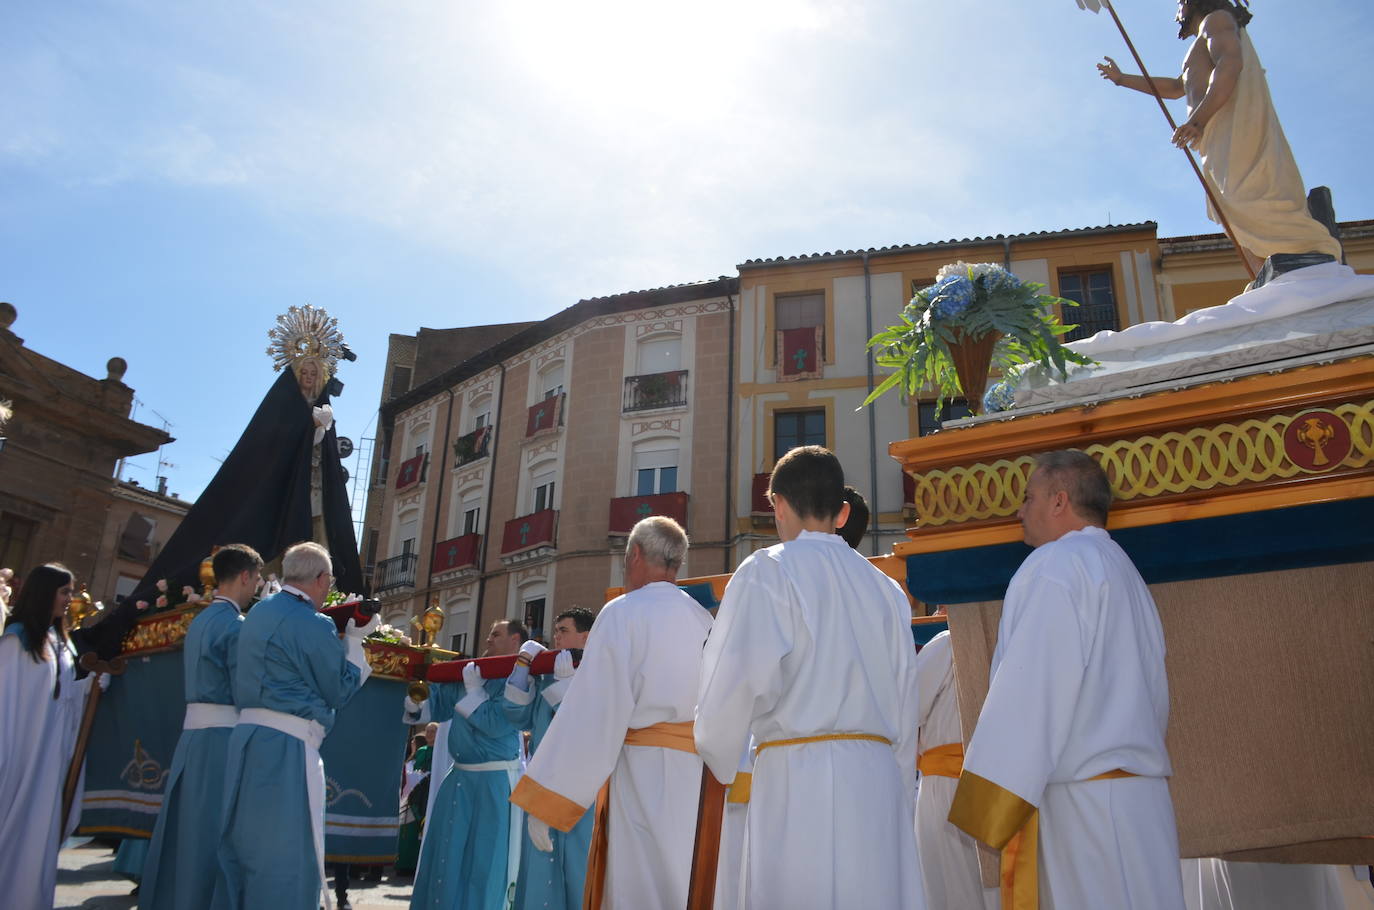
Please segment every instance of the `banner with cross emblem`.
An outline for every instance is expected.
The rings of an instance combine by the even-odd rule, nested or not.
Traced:
[[[823,376],[823,328],[819,326],[779,330],[776,334],[776,362],[777,380],[784,381],[819,378]]]

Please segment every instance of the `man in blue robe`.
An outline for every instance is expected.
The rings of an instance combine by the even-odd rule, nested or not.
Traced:
[[[509,796],[520,769],[518,732],[506,717],[501,698],[506,679],[483,680],[475,662],[464,667],[463,683],[432,684],[430,698],[420,706],[406,697],[404,721],[409,724],[449,721],[447,744],[453,763],[439,787],[428,815],[410,906],[414,910],[491,910],[508,906],[508,888],[514,877],[510,865],[519,846],[518,833],[512,829]],[[507,632],[518,647],[525,634],[522,626],[513,620],[506,622]]]
[[[537,642],[526,642],[504,690],[504,711],[516,729],[530,731],[530,752],[536,751],[572,681],[574,673],[572,649],[583,649],[595,617],[587,608],[573,608],[559,614],[554,625],[554,648],[559,650],[553,674],[531,677],[528,670],[529,663],[544,647]],[[532,844],[528,830],[522,832],[523,840],[514,906],[519,910],[577,910],[582,906],[587,860],[592,834],[594,815],[589,809],[571,831],[565,833],[551,828],[547,842]]]
[[[257,551],[241,543],[219,548],[211,560],[216,582],[216,597],[192,620],[183,644],[186,709],[183,730],[177,745],[143,870],[139,905],[145,910],[174,910],[208,906],[214,889],[221,824],[226,759],[230,737],[239,716],[232,696],[243,607],[249,603],[261,579],[263,561]]]
[[[314,542],[290,546],[283,559],[283,590],[253,606],[241,627],[234,691],[240,715],[230,739],[225,778],[224,826],[213,906],[217,910],[317,910],[324,881],[324,768],[317,749],[336,719],[335,715],[371,674],[362,642],[378,622],[376,617],[362,628],[350,624],[342,641],[332,619],[316,611],[330,590],[332,564],[327,550]]]

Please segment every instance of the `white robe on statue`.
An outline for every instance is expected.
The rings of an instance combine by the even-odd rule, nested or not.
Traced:
[[[925,774],[920,779],[916,808],[916,840],[928,907],[955,910],[997,909],[1001,904],[997,888],[985,889],[982,884],[976,840],[947,821],[957,782],[953,777]],[[946,631],[936,636],[922,648],[916,659],[920,696],[918,723],[918,754],[941,745],[963,743],[954,678],[950,633]]]
[[[13,910],[44,910],[53,906],[59,847],[79,820],[82,786],[78,789],[67,824],[59,825],[62,790],[92,678],[75,681],[73,656],[66,646],[58,646],[56,633],[48,634],[49,660],[35,661],[23,646],[23,628],[15,622],[0,637],[0,881],[4,881],[2,905]]]
[[[674,584],[658,581],[610,601],[597,616],[574,679],[511,801],[560,830],[569,831],[595,801],[598,791],[609,776],[610,816],[604,906],[605,910],[682,907],[686,905],[701,780],[702,759],[692,753],[660,747],[625,745],[626,732],[662,723],[691,722],[703,647],[712,616]]]
[[[718,780],[731,781],[751,732],[759,746],[754,763],[744,854],[744,906],[750,908],[925,907],[910,811],[915,795],[917,685],[909,603],[900,588],[835,535],[805,531],[795,540],[755,552],[738,567],[727,588],[704,653],[695,732],[698,750]],[[853,734],[889,740],[845,738],[770,747],[772,741]]]
[[[1181,910],[1183,903],[1177,834],[1167,780],[1172,770],[1165,743],[1169,704],[1162,628],[1153,599],[1133,563],[1103,528],[1088,527],[1039,546],[1020,567],[1008,586],[991,667],[990,688],[966,754],[950,820],[997,848],[1039,807],[1039,889],[1041,910],[1137,910]],[[977,814],[971,808],[992,797],[1002,799],[1005,812]],[[1116,770],[1137,776],[1097,780],[1090,779]]]

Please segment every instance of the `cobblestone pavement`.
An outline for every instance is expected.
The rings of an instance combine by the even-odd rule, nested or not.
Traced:
[[[55,906],[58,910],[130,910],[137,906],[137,897],[132,895],[133,883],[113,870],[114,852],[110,847],[93,841],[76,846],[69,846],[60,851]],[[350,886],[349,895],[354,910],[406,910],[413,886],[410,879],[392,879],[388,877],[381,882],[353,882]]]

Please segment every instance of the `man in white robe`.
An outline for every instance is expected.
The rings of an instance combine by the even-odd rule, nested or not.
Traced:
[[[976,841],[947,820],[962,764],[963,744],[954,677],[950,634],[947,630],[936,635],[916,656],[920,698],[917,765],[920,775],[916,809],[916,840],[928,908],[985,908],[995,910],[1001,905],[997,889],[983,888]]]
[[[1087,454],[1069,449],[1038,457],[1019,513],[1026,542],[1035,547],[1009,583],[991,667],[990,688],[971,739],[949,817],[954,824],[993,847],[1003,850],[1003,908],[1031,906],[1035,898],[1055,909],[1180,910],[1183,906],[1177,833],[1167,779],[1172,771],[1165,745],[1168,697],[1163,629],[1151,594],[1129,558],[1104,530],[1113,495],[1104,471]]]
[[[843,472],[837,457],[820,446],[792,449],[774,467],[769,491],[781,544],[757,551],[742,563],[729,582],[704,654],[695,729],[698,752],[719,781],[732,782],[751,732],[757,744],[750,791],[741,891],[744,907],[924,907],[911,813],[915,792],[917,686],[909,604],[899,587],[833,533],[843,504]]]
[[[682,907],[686,904],[696,825],[702,764],[694,749],[691,728],[702,649],[712,618],[698,603],[676,586],[676,575],[689,545],[684,531],[671,519],[655,516],[639,522],[631,532],[626,549],[626,594],[606,604],[595,621],[576,675],[511,800],[527,812],[530,838],[535,845],[549,845],[549,826],[566,833],[574,827],[594,800],[598,810],[585,887],[585,906],[609,910]],[[742,745],[732,757],[732,767],[738,763]],[[605,805],[597,795],[605,782]],[[604,854],[597,843],[604,831]]]

